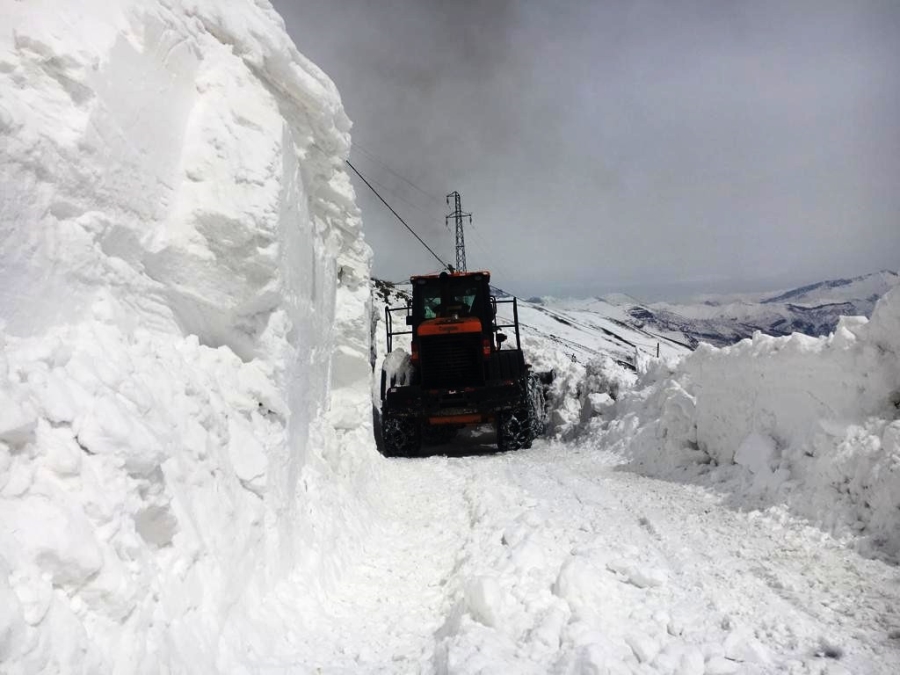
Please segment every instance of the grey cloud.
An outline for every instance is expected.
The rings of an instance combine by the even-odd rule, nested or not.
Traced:
[[[335,79],[354,124],[354,162],[446,259],[453,259],[452,235],[444,226],[442,195],[458,189],[476,222],[467,236],[469,267],[491,267],[499,284],[521,294],[594,294],[620,290],[660,297],[695,292],[748,290],[900,267],[900,126],[900,2],[599,2],[364,0],[279,0],[276,4],[299,48]],[[437,265],[360,184],[358,193],[379,276],[396,279]],[[433,196],[427,197],[383,168],[384,162]]]

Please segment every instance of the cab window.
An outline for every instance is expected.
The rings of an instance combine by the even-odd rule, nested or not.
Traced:
[[[479,286],[477,282],[452,281],[442,290],[441,283],[427,283],[419,287],[422,317],[424,320],[447,317],[455,315],[462,316],[468,316],[473,314],[473,308],[478,309],[477,299],[479,294]]]
[[[437,284],[428,284],[422,287],[423,315],[424,320],[438,318],[441,302],[440,286]]]

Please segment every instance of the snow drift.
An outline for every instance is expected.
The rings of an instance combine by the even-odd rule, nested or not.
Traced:
[[[369,250],[362,238],[353,192],[341,164],[349,149],[349,125],[333,83],[293,47],[278,16],[266,1],[223,3],[202,0],[4,3],[0,11],[0,384],[0,670],[7,672],[241,672],[253,657],[253,634],[241,630],[244,615],[278,587],[313,570],[315,582],[302,588],[313,601],[353,551],[354,534],[363,526],[364,477],[378,467],[370,438],[368,287]],[[266,619],[257,615],[253,624],[264,633]]]
[[[857,535],[865,553],[896,559],[900,551],[900,292],[897,288],[880,300],[870,322],[863,317],[843,318],[832,335],[818,339],[799,334],[777,338],[759,334],[723,350],[704,345],[676,365],[659,362],[645,371],[635,390],[622,397],[607,413],[589,421],[599,443],[609,444],[629,457],[633,466],[654,476],[714,482],[732,494],[731,503],[737,506],[785,506],[840,535]]]

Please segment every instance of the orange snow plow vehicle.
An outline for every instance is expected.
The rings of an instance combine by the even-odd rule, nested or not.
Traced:
[[[489,271],[474,272],[451,272],[411,277],[412,295],[406,306],[385,309],[388,354],[381,375],[381,428],[383,453],[388,456],[418,456],[423,443],[434,444],[451,441],[460,428],[471,425],[494,424],[497,434],[497,448],[501,451],[530,447],[534,438],[544,432],[544,385],[548,378],[533,374],[521,350],[517,298],[496,298],[491,292]],[[512,305],[512,323],[498,323],[497,307],[504,304]],[[410,351],[392,349],[397,335],[410,335]],[[405,314],[405,326],[394,330],[395,314]],[[515,346],[510,345],[503,328],[514,330]]]

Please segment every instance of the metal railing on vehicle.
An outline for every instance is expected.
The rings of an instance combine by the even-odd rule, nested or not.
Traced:
[[[387,341],[387,353],[389,354],[393,349],[393,337],[399,335],[413,335],[412,327],[408,330],[393,331],[393,313],[398,312],[405,312],[404,325],[408,325],[405,318],[411,316],[411,310],[410,303],[404,306],[391,308],[385,306],[385,314]]]
[[[510,298],[500,299],[492,296],[491,301],[494,306],[494,314],[497,318],[497,305],[502,304],[512,304],[513,310],[513,323],[505,324],[496,323],[495,326],[497,330],[512,327],[515,329],[516,344],[516,349],[521,349],[521,348],[518,313],[517,306],[517,299],[514,295]]]

